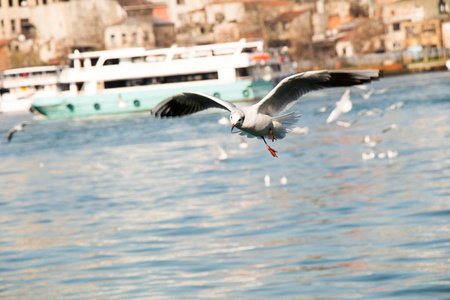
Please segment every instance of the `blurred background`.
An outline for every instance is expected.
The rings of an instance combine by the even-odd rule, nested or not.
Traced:
[[[335,1],[315,0],[269,1],[265,0],[235,1],[171,0],[164,1],[124,0],[1,0],[0,15],[0,70],[46,64],[67,64],[67,54],[75,51],[117,49],[142,46],[164,48],[176,44],[180,46],[230,42],[246,38],[263,39],[268,47],[289,47],[289,53],[299,66],[300,70],[362,66],[377,66],[389,72],[402,72],[406,70],[442,69],[449,54],[450,38],[449,3],[445,0],[422,1],[418,0],[399,1],[391,0],[347,0]],[[424,65],[417,62],[429,63]]]

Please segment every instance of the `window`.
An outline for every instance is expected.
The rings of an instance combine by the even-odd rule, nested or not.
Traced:
[[[393,31],[399,31],[400,29],[400,23],[393,23],[392,25]]]
[[[431,35],[436,34],[436,29],[435,24],[423,24],[422,26],[422,30],[424,34],[428,34]]]
[[[95,58],[90,58],[91,64],[91,66],[95,66],[96,65],[98,61],[98,57],[93,57]]]
[[[185,82],[192,81],[211,80],[218,79],[218,72],[208,72],[206,73],[184,74],[177,75],[173,75],[157,77],[150,77],[134,79],[126,80],[119,80],[105,81],[105,89],[126,87],[133,86],[138,86],[154,84],[163,84]]]
[[[20,19],[21,27],[24,27],[29,24],[29,19]]]
[[[9,0],[9,7],[13,7],[14,3],[13,5],[13,0]]]
[[[124,32],[122,35],[122,44],[126,44],[127,40],[126,39],[126,35]]]
[[[11,31],[12,33],[16,33],[16,25],[15,20],[11,20]]]
[[[116,37],[113,33],[110,37],[111,44],[114,46],[116,45]]]
[[[236,68],[236,76],[239,77],[243,77],[250,76],[250,72],[248,68]]]
[[[102,64],[105,65],[118,65],[119,63],[119,59],[115,58],[113,58],[105,60],[106,61]]]

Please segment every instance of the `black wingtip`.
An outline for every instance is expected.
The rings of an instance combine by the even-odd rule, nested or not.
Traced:
[[[349,86],[362,84],[369,83],[375,80],[379,80],[381,74],[380,70],[374,69],[362,69],[358,70],[333,71],[329,72],[331,76],[330,81],[331,86]]]

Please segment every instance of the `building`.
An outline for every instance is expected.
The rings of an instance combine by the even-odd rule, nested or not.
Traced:
[[[174,26],[169,20],[166,5],[162,2],[151,2],[143,0],[0,0],[0,69],[37,65],[45,63],[50,64],[57,64],[62,62],[68,54],[76,50],[83,51],[142,46],[147,47],[170,47],[174,42]]]
[[[274,0],[247,0],[243,1],[233,0],[207,1],[195,0],[168,0],[167,3],[171,20],[175,25],[177,36],[177,43],[182,45],[214,43],[236,41],[242,38],[263,38],[266,42],[283,44],[275,41],[275,32],[280,25],[276,23],[284,22],[285,24],[293,22],[298,23],[299,19],[295,20],[300,14],[288,15],[293,11],[297,12],[305,10],[305,4],[299,3],[304,1]],[[308,3],[307,6],[311,8],[315,4]],[[306,17],[308,25],[310,22]],[[286,33],[283,38],[286,39]]]
[[[106,27],[119,22],[126,17],[126,13],[116,1],[110,0],[74,0],[70,1],[54,0],[0,0],[0,38],[3,42],[5,50],[0,52],[4,54],[0,59],[4,63],[2,68],[9,68],[36,65],[44,63],[58,63],[69,53],[76,49],[80,50],[99,49],[104,48],[103,32]]]
[[[401,51],[413,46],[419,46],[427,49],[434,48],[438,49],[442,47],[442,40],[441,24],[450,18],[449,14],[448,5],[444,0],[431,0],[427,1],[415,0],[408,0],[404,1],[389,1],[389,3],[383,3],[383,12],[382,17],[386,28],[385,39],[386,51]]]
[[[150,2],[145,0],[118,0],[119,3],[127,14],[127,18],[116,24],[107,27],[104,33],[105,49],[116,49],[130,47],[170,47],[175,41],[175,37],[174,24],[169,21],[166,4]]]

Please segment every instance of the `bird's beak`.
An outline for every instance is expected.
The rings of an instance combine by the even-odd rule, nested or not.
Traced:
[[[232,124],[231,129],[231,133],[232,133],[235,126],[235,124]]]

